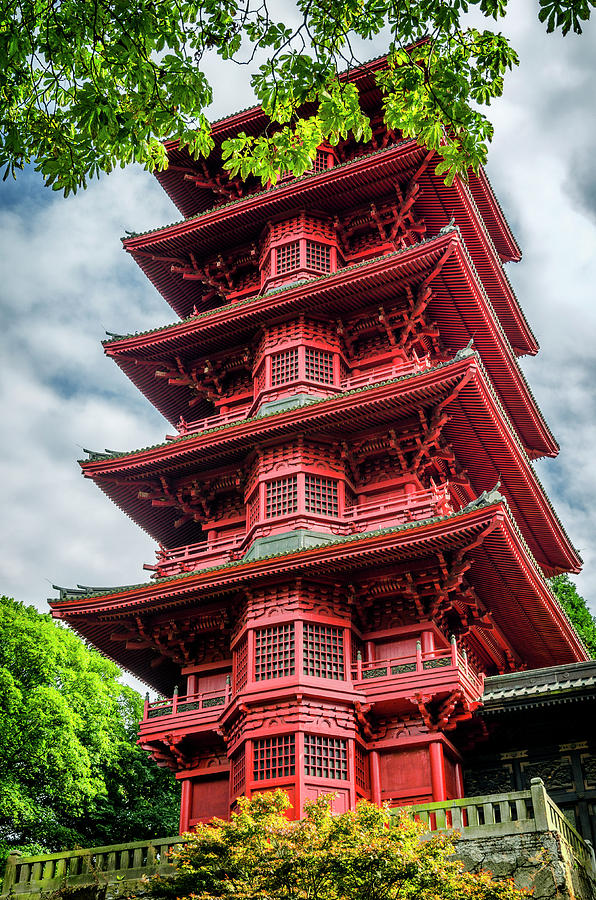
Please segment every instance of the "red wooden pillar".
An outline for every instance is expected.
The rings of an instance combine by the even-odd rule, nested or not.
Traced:
[[[444,763],[443,747],[441,741],[433,741],[429,746],[432,793],[432,799],[436,802],[447,799],[446,783]]]
[[[180,829],[180,833],[188,831],[191,811],[192,789],[192,784],[191,779],[187,778],[182,780],[181,789]]]
[[[302,816],[305,797],[305,778],[304,774],[305,770],[305,762],[304,758],[305,754],[305,741],[303,731],[297,731],[295,738],[295,783],[294,803],[293,818],[298,818]]]
[[[379,752],[373,749],[369,754],[370,770],[371,792],[371,801],[381,806],[382,801],[381,796],[380,762]]]

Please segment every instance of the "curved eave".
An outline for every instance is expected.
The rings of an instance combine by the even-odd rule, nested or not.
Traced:
[[[317,174],[311,174],[212,209],[200,215],[139,235],[123,239],[123,245],[157,289],[179,316],[187,316],[196,304],[198,309],[205,308],[201,283],[170,272],[171,259],[179,259],[200,246],[201,257],[216,255],[224,247],[244,246],[258,239],[268,220],[304,207],[332,213],[371,202],[387,193],[386,178],[396,177],[403,171],[420,164],[425,153],[413,140],[404,142]]]
[[[466,469],[476,492],[491,489],[501,476],[504,490],[515,516],[538,561],[549,575],[564,571],[579,571],[581,563],[550,504],[477,356],[473,355],[439,366],[434,369],[322,400],[297,409],[242,421],[133,453],[81,463],[85,476],[94,479],[104,492],[128,515],[154,537],[169,546],[177,546],[197,539],[186,525],[177,532],[172,525],[176,516],[173,510],[155,509],[136,496],[149,480],[161,476],[180,477],[223,466],[240,464],[256,443],[297,434],[328,434],[332,439],[389,425],[415,414],[418,407],[433,408],[457,388],[459,395],[447,406],[451,420],[445,427],[446,436],[453,446],[457,459]]]
[[[519,261],[522,255],[521,250],[512,232],[494,192],[491,184],[486,173],[482,168],[477,174],[472,171],[468,172],[469,187],[472,194],[492,239],[503,261]]]
[[[502,261],[518,261],[521,257],[521,252],[497,200],[484,170],[480,169],[476,175],[472,170],[468,174],[469,187],[489,233]],[[189,217],[205,211],[214,204],[214,195],[212,191],[198,189],[187,182],[180,173],[167,169],[155,174],[161,185],[184,216]],[[216,144],[214,152],[216,159],[220,160],[220,149],[222,141],[236,135],[241,131],[254,136],[263,132],[269,121],[259,105],[233,114],[212,123],[212,135]],[[345,80],[356,83],[360,92],[362,106],[368,114],[381,113],[383,100],[376,82],[376,73],[388,67],[385,55],[357,66],[341,75]],[[180,149],[178,140],[164,141],[170,164],[193,170],[196,164],[186,149]]]
[[[157,676],[150,665],[154,655],[127,652],[126,647],[115,647],[109,636],[119,622],[136,615],[158,615],[191,605],[195,608],[233,594],[248,583],[301,575],[332,576],[385,565],[397,565],[481,542],[471,553],[473,563],[468,575],[483,602],[522,659],[532,667],[580,661],[588,658],[585,649],[551,593],[508,512],[503,501],[426,522],[346,538],[326,545],[249,562],[242,562],[140,585],[73,600],[49,600],[53,615],[68,622],[80,635],[152,684]]]
[[[206,189],[198,189],[187,182],[180,173],[166,169],[155,173],[156,178],[183,215],[189,217],[201,212],[213,205],[215,193]],[[212,123],[212,136],[216,146],[209,160],[221,162],[221,145],[224,140],[236,136],[241,130],[252,137],[263,133],[270,122],[260,106],[257,105],[225,117]],[[351,82],[356,82],[360,92],[362,108],[369,114],[381,109],[381,95],[376,84],[375,73],[387,67],[387,57],[383,56],[359,65],[341,74],[339,78]],[[169,140],[164,142],[170,164],[192,170],[196,168],[196,163],[185,148],[181,149],[178,140]],[[315,104],[308,104],[300,110],[301,115],[309,115],[315,111]]]
[[[419,168],[424,159],[424,151],[413,141],[407,141],[318,174],[310,175],[259,194],[235,201],[189,220],[124,240],[124,246],[164,298],[180,316],[189,316],[193,308],[206,309],[201,282],[170,272],[173,261],[186,259],[200,247],[200,258],[220,252],[222,246],[246,246],[257,240],[267,221],[273,217],[304,207],[332,215],[386,196],[388,187],[399,174]],[[413,209],[427,222],[428,234],[436,234],[454,215],[473,260],[516,355],[537,353],[538,346],[505,274],[497,252],[468,188],[458,180],[449,188],[433,174],[431,166],[420,178],[421,190]]]
[[[527,321],[503,267],[499,253],[469,185],[457,178],[449,188],[430,168],[421,179],[421,192],[415,208],[425,222],[430,233],[436,233],[446,221],[454,217],[483,284],[497,311],[502,325],[517,355],[535,355],[539,349],[538,343]]]
[[[160,360],[165,355],[191,353],[194,357],[229,347],[232,339],[242,343],[251,341],[257,329],[273,317],[291,313],[324,310],[326,315],[356,312],[363,307],[362,298],[382,304],[394,299],[395,291],[423,276],[439,262],[447,248],[453,250],[440,275],[431,283],[435,294],[428,311],[438,324],[444,344],[455,353],[473,339],[505,407],[532,458],[557,455],[558,447],[527,385],[510,344],[458,231],[454,230],[404,250],[354,266],[295,287],[272,293],[241,304],[229,304],[202,317],[196,317],[168,328],[105,343],[105,350],[158,410],[174,425],[181,417],[189,419],[188,394],[183,388],[169,385],[165,379],[156,378],[152,369],[137,364],[136,360]],[[208,409],[194,407],[192,418],[208,415]]]

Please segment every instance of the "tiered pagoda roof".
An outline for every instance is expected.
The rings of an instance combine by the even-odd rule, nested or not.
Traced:
[[[171,615],[177,609],[183,614],[186,606],[205,606],[231,598],[248,583],[315,574],[321,578],[336,578],[342,573],[390,566],[393,573],[400,564],[406,564],[409,572],[416,569],[416,562],[438,553],[472,545],[470,556],[473,561],[469,576],[480,598],[485,599],[495,623],[531,667],[544,665],[546,661],[563,663],[586,658],[583,645],[543,577],[504,500],[489,494],[487,498],[451,515],[337,539],[325,545],[296,552],[287,552],[256,560],[234,562],[152,582],[118,588],[62,590],[60,600],[52,600],[53,613],[66,617],[81,635],[126,668],[131,669],[157,689],[164,686],[163,674],[152,666],[152,657],[148,654],[141,658],[136,650],[113,640],[115,621],[146,613]]]
[[[512,348],[471,260],[459,229],[454,229],[409,247],[340,270],[297,285],[292,285],[208,311],[173,325],[104,342],[106,353],[114,359],[132,381],[173,424],[189,415],[188,399],[164,380],[155,377],[155,368],[148,363],[175,357],[196,357],[198,347],[205,355],[224,350],[232,338],[240,345],[251,340],[260,326],[272,316],[297,310],[315,312],[323,306],[326,314],[347,314],[365,306],[379,306],[410,284],[415,284],[439,267],[432,280],[433,294],[429,303],[429,314],[437,322],[444,342],[455,352],[473,341],[511,418],[516,425],[531,458],[556,455],[558,447],[540,412],[518,365]]]
[[[135,452],[102,454],[81,463],[85,476],[94,479],[104,492],[131,518],[158,540],[167,545],[185,543],[185,527],[175,529],[175,510],[151,507],[139,494],[147,487],[147,480],[161,476],[180,477],[187,473],[212,473],[215,467],[239,465],[250,451],[258,435],[261,440],[299,433],[357,433],[413,415],[416,410],[447,402],[451,421],[445,425],[445,434],[468,473],[476,493],[491,489],[500,478],[503,482],[503,491],[530,546],[548,574],[579,569],[581,562],[551,506],[477,356],[473,353],[421,373],[409,375],[312,402],[305,406],[239,421],[182,436],[173,441]]]

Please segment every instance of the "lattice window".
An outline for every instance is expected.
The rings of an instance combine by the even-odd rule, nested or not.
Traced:
[[[257,740],[253,742],[253,774],[254,780],[262,780],[287,777],[295,774],[295,739],[293,734]]]
[[[333,353],[316,348],[305,347],[305,375],[307,379],[327,384],[333,383]]]
[[[316,153],[315,159],[313,163],[313,173],[318,173],[327,169],[328,167],[328,154],[326,151],[318,149]]]
[[[343,628],[305,623],[304,630],[303,668],[306,675],[343,680],[345,676],[343,640]]]
[[[266,487],[266,518],[272,518],[279,517],[297,511],[298,505],[298,491],[297,474],[267,482]]]
[[[259,492],[257,491],[247,505],[247,529],[250,530],[255,525],[256,525],[259,519]]]
[[[277,274],[281,274],[292,271],[298,268],[300,264],[300,245],[298,240],[290,243],[282,245],[276,248],[276,252]]]
[[[243,747],[239,754],[235,756],[232,762],[232,793],[234,797],[240,796],[244,792],[246,776],[245,751]]]
[[[247,676],[248,646],[246,636],[237,645],[235,651],[235,691],[239,691],[243,689],[247,683]]]
[[[265,386],[265,365],[261,364],[256,375],[256,390],[259,391],[263,390]]]
[[[304,757],[305,775],[312,777],[346,780],[348,776],[347,749],[347,741],[343,739],[332,738],[306,734],[305,739],[305,750]]]
[[[306,267],[324,272],[330,272],[330,247],[325,244],[306,240]]]
[[[292,675],[295,671],[295,658],[294,625],[289,623],[284,625],[274,626],[259,629],[255,631],[255,681],[264,680]]]
[[[307,473],[305,477],[305,511],[323,515],[338,516],[338,480]]]
[[[297,380],[299,375],[298,348],[294,347],[271,356],[271,385],[275,386],[289,383]]]
[[[357,786],[366,791],[369,787],[368,768],[368,760],[365,752],[356,742],[355,747],[355,781]]]

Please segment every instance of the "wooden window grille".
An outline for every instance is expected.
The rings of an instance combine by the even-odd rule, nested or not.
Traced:
[[[323,515],[338,516],[338,480],[307,473],[305,477],[305,511]]]
[[[294,347],[271,356],[271,385],[276,386],[289,383],[297,380],[299,375],[299,365],[298,348]]]
[[[307,240],[306,243],[306,267],[324,272],[329,272],[331,261],[329,245]]]
[[[333,383],[333,353],[316,348],[305,347],[305,377],[310,380],[322,383],[329,384]]]
[[[235,691],[240,691],[246,686],[248,673],[247,669],[248,655],[248,646],[246,636],[237,645],[235,651]]]
[[[235,756],[232,762],[232,793],[234,797],[238,797],[244,792],[246,777],[246,772],[245,751],[243,747],[239,754]]]
[[[295,774],[295,735],[285,735],[253,741],[253,780],[264,780],[287,777]]]
[[[250,530],[255,525],[256,525],[259,519],[259,494],[258,489],[247,505],[247,529]]]
[[[295,673],[295,657],[294,624],[286,624],[258,629],[255,633],[255,681],[284,677]]]
[[[343,680],[345,676],[343,635],[343,628],[314,624],[304,623],[303,670],[305,675]]]
[[[325,150],[317,150],[315,160],[314,159],[313,164],[312,173],[318,173],[327,169],[328,167],[328,154]]]
[[[266,487],[266,518],[273,518],[283,516],[297,511],[298,505],[298,482],[297,475],[293,475],[267,482]]]
[[[365,752],[356,742],[355,747],[355,779],[356,785],[366,792],[369,788],[368,765],[368,760]]]
[[[300,246],[299,241],[294,241],[280,246],[276,248],[276,256],[277,274],[283,274],[294,270],[298,268],[300,264]]]
[[[312,777],[346,780],[348,776],[347,747],[347,740],[306,734],[305,738],[304,757],[305,775]]]
[[[265,385],[266,374],[265,369],[265,365],[261,364],[257,373],[256,378],[256,388],[258,392],[264,389]]]

